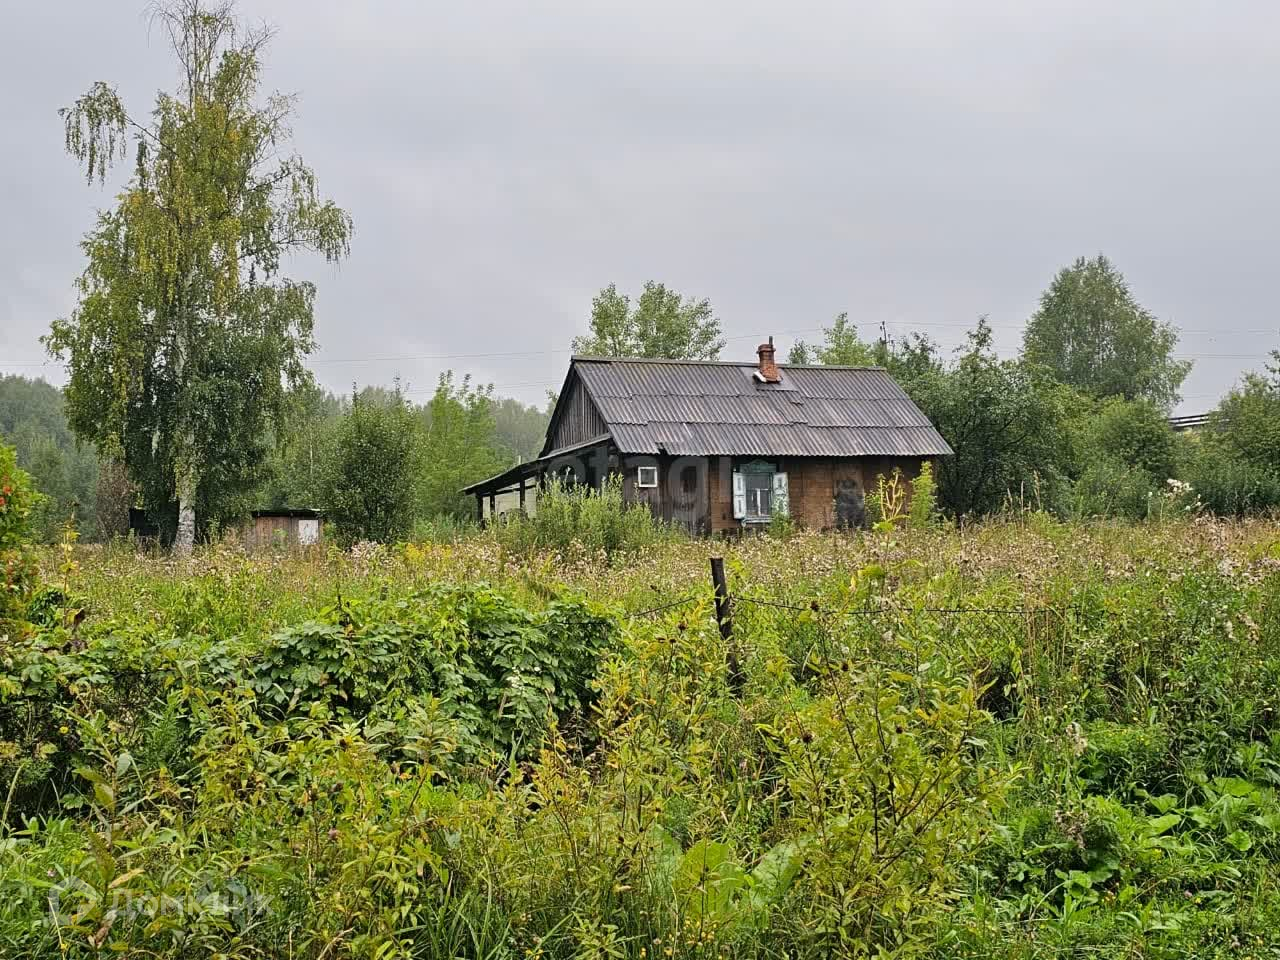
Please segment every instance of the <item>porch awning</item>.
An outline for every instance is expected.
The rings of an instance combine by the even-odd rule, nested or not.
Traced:
[[[611,440],[611,434],[603,434],[586,441],[553,450],[542,456],[516,465],[501,473],[463,488],[461,493],[482,495],[490,493],[497,493],[518,485],[532,476],[539,475],[551,462]]]

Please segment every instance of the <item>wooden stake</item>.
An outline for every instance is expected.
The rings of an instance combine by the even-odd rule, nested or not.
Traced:
[[[737,649],[732,637],[733,631],[732,602],[728,592],[722,557],[710,557],[710,564],[715,600],[715,613],[721,637],[726,645],[726,660],[730,688],[736,695],[741,693],[744,679]]]

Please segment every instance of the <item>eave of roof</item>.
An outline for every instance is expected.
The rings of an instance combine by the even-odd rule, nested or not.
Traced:
[[[553,450],[536,458],[517,464],[498,474],[472,484],[462,489],[463,493],[487,492],[491,489],[495,491],[530,475],[543,465],[555,460],[612,440],[611,434],[604,434],[585,441]]]

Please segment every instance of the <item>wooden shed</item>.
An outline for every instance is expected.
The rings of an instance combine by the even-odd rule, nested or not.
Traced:
[[[251,519],[244,536],[245,542],[251,546],[308,545],[319,542],[321,535],[321,515],[318,510],[303,508],[281,508],[252,511]]]

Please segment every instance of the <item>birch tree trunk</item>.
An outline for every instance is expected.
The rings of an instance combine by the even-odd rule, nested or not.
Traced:
[[[176,556],[189,557],[193,551],[196,524],[195,503],[198,480],[197,470],[194,465],[185,460],[177,466],[176,491],[178,503],[178,518],[173,550]]]
[[[178,513],[173,552],[177,557],[189,557],[193,553],[195,533],[195,501],[198,484],[195,451],[195,432],[187,419],[180,431],[182,443],[175,461],[175,492],[178,503]],[[186,372],[190,348],[190,340],[195,318],[190,314],[192,298],[188,295],[193,288],[194,270],[190,265],[184,270],[181,285],[178,290],[176,335],[175,366],[177,379],[181,382]]]

